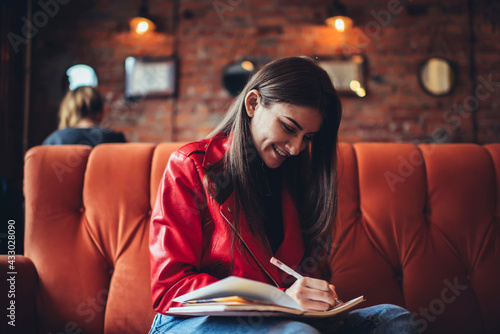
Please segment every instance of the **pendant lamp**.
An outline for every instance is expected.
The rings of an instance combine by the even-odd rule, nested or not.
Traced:
[[[146,0],[142,0],[141,5],[138,12],[138,15],[131,19],[129,23],[130,27],[130,31],[136,33],[140,35],[150,32],[155,31],[156,27],[155,23],[149,18],[148,13],[148,8]]]
[[[353,27],[353,21],[347,14],[346,6],[342,4],[339,0],[334,0],[332,8],[330,8],[329,17],[325,22],[326,24],[334,29],[338,32],[342,33],[347,32]]]

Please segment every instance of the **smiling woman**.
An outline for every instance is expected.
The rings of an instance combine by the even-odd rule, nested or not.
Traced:
[[[167,165],[151,217],[150,250],[153,304],[157,313],[150,333],[163,333],[232,332],[241,326],[239,318],[202,317],[186,319],[167,315],[171,306],[179,306],[173,299],[232,275],[272,284],[283,289],[303,310],[326,311],[335,305],[336,291],[331,282],[327,262],[312,267],[306,263],[311,256],[320,261],[312,252],[320,247],[323,261],[328,258],[337,203],[336,171],[338,130],[341,118],[341,104],[328,74],[311,59],[302,57],[291,57],[277,60],[261,68],[249,81],[230,107],[225,118],[207,139],[186,145],[173,153]],[[385,333],[410,333],[409,312],[394,305],[382,305],[352,312],[347,315],[344,324],[318,321],[313,325],[332,330],[340,326],[339,332],[368,332],[378,326]],[[316,327],[294,320],[275,320],[271,317],[263,319],[259,326],[253,328],[254,332],[278,331],[283,332],[319,333]],[[292,268],[297,268],[304,277],[294,280],[280,272],[268,261],[274,256]]]
[[[260,94],[257,90],[251,90],[247,95],[245,101],[245,105],[248,115],[251,119],[250,124],[253,142],[260,156],[268,168],[278,168],[286,158],[290,156],[296,156],[307,147],[313,138],[314,134],[318,133],[322,122],[322,115],[316,108],[312,107],[298,106],[286,103],[275,103],[270,106],[265,106],[262,101]]]

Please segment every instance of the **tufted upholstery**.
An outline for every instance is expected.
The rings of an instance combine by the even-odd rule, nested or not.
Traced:
[[[341,172],[339,222],[332,263],[333,280],[340,294],[347,299],[363,293],[370,304],[391,303],[403,306],[420,316],[414,320],[419,331],[427,330],[438,333],[500,333],[500,240],[499,209],[500,145],[479,146],[466,144],[454,145],[427,145],[362,143],[353,146],[341,145],[343,168]]]
[[[414,321],[420,332],[453,333],[500,333],[500,226],[500,144],[481,146],[468,144],[424,145],[377,143],[342,144],[339,157],[340,199],[338,222],[333,246],[332,279],[342,300],[364,294],[367,300],[364,306],[382,303],[391,303],[404,306],[416,314]],[[18,309],[26,306],[24,317],[32,317],[40,333],[103,333],[147,333],[154,315],[151,304],[148,250],[148,225],[157,187],[170,153],[182,144],[177,143],[149,144],[102,144],[93,149],[83,146],[46,146],[32,148],[25,156],[26,227],[24,257],[18,256],[17,264],[26,268],[28,274],[18,273],[18,286],[38,284],[36,296],[18,298]],[[33,332],[19,324],[18,333]],[[2,256],[2,271],[7,260]],[[37,313],[28,307],[36,305]]]

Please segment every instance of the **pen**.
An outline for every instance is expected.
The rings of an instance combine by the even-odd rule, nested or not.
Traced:
[[[274,257],[271,257],[270,262],[274,265],[288,274],[296,278],[297,279],[303,278],[303,276],[295,271]]]
[[[303,278],[303,276],[274,257],[271,257],[270,262],[277,267],[288,274],[296,278],[297,279]],[[334,292],[335,294],[335,301],[337,304],[341,304],[343,302],[337,298],[336,292]]]

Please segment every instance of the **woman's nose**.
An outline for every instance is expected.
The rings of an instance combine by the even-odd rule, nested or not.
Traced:
[[[289,154],[294,156],[299,154],[301,150],[301,146],[302,140],[300,137],[295,137],[288,141],[288,142],[286,146],[287,149]]]

